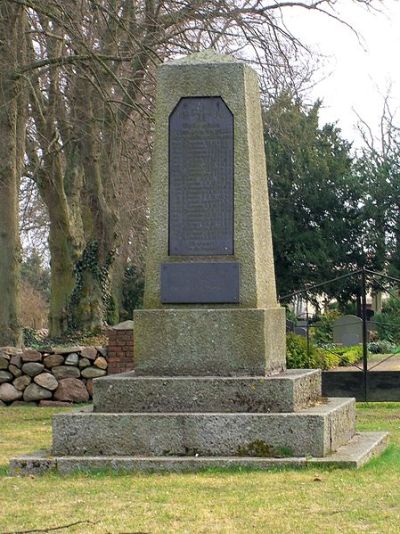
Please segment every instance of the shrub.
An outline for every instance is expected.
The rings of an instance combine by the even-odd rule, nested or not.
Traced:
[[[350,348],[346,347],[347,350],[343,352],[343,353],[340,357],[340,366],[349,366],[353,365],[357,362],[362,358],[362,347],[361,345],[357,345]]]
[[[380,340],[385,340],[396,344],[400,343],[400,298],[393,296],[391,296],[384,305],[381,313],[375,315],[376,325]]]
[[[328,369],[339,365],[340,359],[337,355],[329,351],[316,347],[310,340],[310,349],[308,355],[307,348],[307,341],[304,337],[289,333],[287,336],[287,366],[289,369],[304,368],[315,368]]]
[[[385,354],[392,353],[395,349],[395,348],[394,344],[389,341],[385,340],[377,340],[379,341],[375,341],[368,343],[368,350],[370,353],[377,354]]]
[[[313,338],[316,344],[320,345],[330,343],[332,343],[333,339],[333,323],[340,315],[339,311],[333,310],[325,313],[321,317],[315,325],[314,334]]]

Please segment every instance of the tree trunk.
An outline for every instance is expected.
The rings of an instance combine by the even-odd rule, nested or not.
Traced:
[[[18,298],[20,259],[20,247],[18,225],[18,188],[23,159],[25,132],[26,95],[23,78],[15,78],[15,72],[19,64],[24,63],[25,21],[25,13],[23,8],[8,2],[0,2],[0,164],[0,293],[1,297],[0,310],[0,345],[20,345],[22,340],[20,326],[18,322]]]

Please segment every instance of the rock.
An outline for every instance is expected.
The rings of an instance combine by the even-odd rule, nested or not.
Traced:
[[[14,375],[12,376],[17,377],[21,376],[22,372],[21,369],[16,366],[12,364],[9,365],[9,371]]]
[[[33,377],[39,374],[43,371],[44,367],[44,365],[40,363],[34,362],[30,362],[28,363],[24,363],[22,367],[22,371],[26,374],[32,377]]]
[[[86,367],[90,366],[91,363],[90,362],[87,358],[81,358],[79,361],[79,367],[82,369]]]
[[[41,362],[42,360],[42,355],[39,351],[32,349],[26,349],[22,354],[22,359],[24,363],[29,362]]]
[[[95,347],[91,347],[89,346],[87,347],[83,347],[81,350],[81,356],[82,358],[86,358],[92,361],[93,361],[96,359],[97,355],[97,351]]]
[[[5,407],[6,406],[5,401],[4,403],[1,399],[0,401],[0,408],[3,407]]]
[[[80,372],[78,368],[77,367],[60,365],[62,366],[53,367],[52,372],[57,379],[72,378],[79,378],[80,374]]]
[[[12,356],[10,360],[10,364],[14,365],[19,368],[23,367],[22,366],[22,353],[20,353]]]
[[[51,368],[62,365],[64,362],[64,358],[62,355],[58,354],[52,354],[45,357],[44,358],[44,363],[47,368]]]
[[[14,386],[17,390],[22,391],[30,384],[32,380],[30,376],[26,375],[22,375],[14,380],[13,383]]]
[[[50,400],[42,400],[39,402],[39,406],[42,407],[55,407],[53,408],[62,407],[69,407],[71,406],[71,402],[67,402]]]
[[[11,402],[19,399],[22,397],[22,393],[15,388],[12,384],[6,383],[4,383],[0,385],[0,400],[6,402]]]
[[[83,377],[88,378],[95,378],[100,377],[106,375],[106,371],[95,367],[88,367],[84,369],[83,368],[82,373],[81,373]]]
[[[58,382],[56,378],[51,374],[47,372],[38,375],[34,377],[34,382],[40,386],[51,391],[52,391],[56,390],[58,386]]]
[[[79,402],[87,402],[89,399],[89,394],[85,386],[81,381],[74,378],[67,378],[60,381],[57,389],[54,394],[54,399],[62,401]]]
[[[57,354],[64,355],[72,353],[76,353],[81,351],[82,347],[78,346],[65,346],[63,347],[54,347],[53,346],[52,351]]]
[[[23,396],[24,401],[38,401],[44,399],[48,399],[52,397],[52,393],[48,390],[39,386],[35,383],[31,383],[24,391]]]
[[[0,355],[0,370],[6,370],[8,368],[9,364],[9,358],[7,358],[4,356]]]
[[[86,387],[88,391],[90,398],[93,398],[93,381],[92,379],[88,379],[86,383]]]
[[[96,367],[104,370],[107,369],[108,365],[108,363],[106,359],[104,357],[100,356],[94,361],[94,366],[96,366]]]
[[[14,407],[23,406],[23,407],[28,406],[36,406],[36,403],[34,402],[30,402],[17,400],[11,403],[10,407]]]
[[[98,353],[102,356],[106,358],[107,356],[107,348],[105,347],[96,346],[96,349]]]
[[[13,376],[10,372],[2,370],[0,372],[0,384],[7,382],[11,382],[13,378]]]
[[[72,353],[68,355],[65,360],[65,365],[70,365],[77,366],[79,361],[79,357],[77,353]]]

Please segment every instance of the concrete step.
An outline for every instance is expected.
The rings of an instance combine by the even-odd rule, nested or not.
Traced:
[[[56,415],[53,420],[53,453],[57,456],[79,455],[126,456],[136,455],[157,456],[244,456],[255,454],[302,456],[307,455],[320,457],[329,454],[351,439],[354,433],[355,413],[355,404],[353,399],[335,399],[295,413],[73,413]]]
[[[317,401],[321,395],[321,370],[289,370],[283,373],[266,377],[139,377],[132,373],[107,376],[94,381],[94,411],[107,413],[130,412],[253,412],[289,412],[298,411]]]
[[[156,457],[130,456],[51,456],[45,451],[12,459],[10,463],[11,474],[18,475],[36,475],[49,471],[56,470],[61,473],[69,473],[75,471],[107,470],[137,472],[193,472],[209,468],[223,468],[242,467],[260,469],[267,469],[283,467],[300,467],[324,465],[342,468],[359,468],[373,457],[378,455],[386,448],[388,441],[388,432],[364,432],[355,434],[349,442],[330,455],[323,457],[288,457],[282,458],[248,457]]]

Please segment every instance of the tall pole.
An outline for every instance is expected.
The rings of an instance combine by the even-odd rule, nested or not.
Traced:
[[[362,269],[361,278],[361,288],[362,310],[362,333],[363,355],[363,371],[364,397],[364,401],[367,402],[367,385],[368,363],[368,356],[367,341],[368,337],[367,328],[367,314],[366,291],[366,276],[365,269]]]
[[[308,359],[310,356],[310,342],[309,323],[308,305],[308,301],[307,297],[305,301],[306,303],[306,330],[307,348],[307,353]]]

